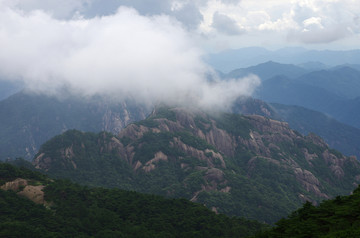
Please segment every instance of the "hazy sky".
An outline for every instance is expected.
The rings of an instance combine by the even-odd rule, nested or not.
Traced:
[[[60,89],[66,88],[76,94],[91,95],[99,93],[134,97],[143,102],[177,102],[212,107],[223,107],[240,95],[250,95],[260,82],[256,76],[222,82],[218,81],[208,82],[207,77],[214,72],[201,59],[205,53],[220,50],[248,46],[262,46],[273,48],[295,45],[317,48],[358,48],[360,32],[360,5],[358,0],[295,0],[291,1],[267,0],[194,0],[190,1],[162,0],[0,0],[0,78],[22,80],[29,87],[37,91],[51,93],[58,93]]]
[[[132,7],[138,11],[140,15],[150,16],[157,15],[167,15],[181,22],[188,31],[196,37],[199,45],[204,46],[205,50],[214,51],[230,48],[238,48],[246,46],[263,46],[269,48],[276,48],[295,45],[302,45],[309,48],[330,49],[348,49],[359,48],[360,26],[360,2],[356,0],[61,0],[0,0],[9,6],[28,12],[38,9],[42,9],[58,19],[68,19],[79,17],[92,18],[96,16],[101,16],[114,14],[120,6]]]

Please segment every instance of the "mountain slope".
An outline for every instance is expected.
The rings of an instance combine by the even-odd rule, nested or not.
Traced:
[[[259,223],[238,218],[230,218],[223,215],[217,215],[199,204],[195,204],[183,199],[166,199],[152,195],[146,195],[117,189],[89,188],[61,180],[51,180],[43,175],[24,169],[19,169],[7,164],[0,163],[0,237],[7,237],[244,237],[253,234],[265,226]],[[36,191],[41,199],[33,202],[32,192],[27,194],[27,190]]]
[[[97,132],[102,131],[118,132],[129,123],[138,120],[144,119],[148,113],[146,108],[130,100],[119,102],[113,102],[100,97],[96,97],[88,99],[66,96],[62,99],[41,95],[32,94],[20,92],[0,102],[0,161],[10,157],[24,157],[29,160],[36,154],[41,144],[52,137],[69,129],[74,129]]]
[[[319,137],[312,135],[304,137],[290,129],[286,123],[276,121],[259,116],[242,116],[234,114],[209,115],[199,111],[191,111],[181,108],[162,108],[155,109],[148,119],[128,126],[116,136],[107,133],[93,134],[70,131],[49,141],[43,145],[34,161],[35,166],[56,177],[67,177],[83,184],[91,185],[126,188],[148,193],[154,193],[172,197],[182,197],[202,203],[216,211],[232,215],[236,215],[271,223],[298,207],[303,201],[310,200],[314,202],[340,194],[345,194],[351,191],[360,173],[359,163],[354,159],[344,157],[338,152],[330,149]]]
[[[335,104],[337,103],[346,101],[346,98],[337,95],[322,88],[303,83],[301,81],[290,79],[284,76],[277,76],[263,82],[261,86],[257,89],[256,93],[256,97],[267,102],[272,103],[277,103],[289,105],[297,105],[314,110],[326,113],[332,110]]]
[[[360,129],[342,123],[322,113],[301,107],[277,104],[270,104],[275,110],[278,117],[289,123],[290,127],[305,135],[311,132],[318,134],[328,143],[330,147],[338,150],[347,155],[355,155],[360,159]]]
[[[360,71],[358,71],[349,67],[343,67],[338,69],[330,70],[325,70],[313,72],[303,75],[295,80],[299,81],[299,82],[318,87],[326,90],[337,95],[348,99],[352,99],[360,96]]]
[[[304,135],[311,133],[315,133],[324,139],[324,140],[330,147],[338,150],[342,153],[349,156],[354,155],[360,158],[360,131],[359,129],[340,122],[335,119],[320,112],[308,109],[303,107],[272,103],[268,104],[261,100],[250,98],[244,98],[236,101],[231,110],[235,113],[249,115],[261,115],[270,118],[287,122],[292,129],[296,130]],[[353,116],[357,116],[354,113]]]
[[[348,124],[355,127],[360,128],[360,110],[359,112],[360,104],[360,97],[357,97],[357,98],[349,100],[343,101],[339,101],[335,103],[334,104],[329,110],[329,114],[333,115],[332,116],[340,121]]]
[[[276,76],[263,82],[256,92],[255,97],[270,103],[276,103],[290,105],[296,105],[318,111],[329,115],[343,123],[350,125],[354,127],[360,128],[360,115],[358,111],[360,99],[359,95],[360,89],[360,73],[354,69],[346,68],[342,68],[331,71],[319,71],[304,75],[296,79],[290,79],[284,76]]]

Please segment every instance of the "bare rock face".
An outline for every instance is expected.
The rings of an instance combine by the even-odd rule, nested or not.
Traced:
[[[19,191],[21,187],[23,188],[28,185],[28,181],[24,179],[20,178],[18,178],[13,181],[7,182],[3,185],[0,188],[1,189],[7,191],[5,190]]]
[[[133,140],[135,140],[141,138],[145,133],[149,131],[149,128],[146,127],[141,125],[139,126],[138,126],[134,124],[130,124],[126,129],[126,130],[121,131],[118,135],[119,138],[127,137]]]
[[[307,170],[303,170],[300,168],[296,168],[295,171],[294,170],[297,179],[306,190],[307,191],[312,193],[319,197],[328,198],[329,198],[329,196],[321,192],[320,187],[321,185],[319,181],[311,172]]]
[[[251,126],[247,137],[237,136],[226,130],[219,128],[216,121],[205,114],[200,112],[190,112],[180,108],[171,109],[176,115],[176,121],[172,121],[167,119],[155,119],[158,124],[156,131],[177,132],[183,130],[190,130],[194,136],[198,136],[209,144],[214,146],[219,152],[211,151],[212,154],[217,153],[220,160],[222,168],[226,168],[226,163],[221,154],[230,157],[234,157],[237,149],[240,146],[251,152],[255,155],[248,163],[249,172],[257,166],[256,161],[259,156],[269,162],[288,170],[292,172],[298,182],[306,191],[311,193],[320,198],[329,198],[329,196],[323,192],[323,186],[312,172],[301,168],[294,158],[300,158],[307,162],[310,166],[314,166],[312,162],[318,159],[323,159],[336,178],[342,178],[345,172],[342,168],[348,159],[344,156],[340,158],[329,152],[327,145],[321,138],[313,134],[304,137],[290,129],[287,123],[274,120],[262,116],[254,115],[244,117]],[[198,150],[184,143],[178,138],[174,138],[170,142],[171,146],[179,149],[189,156],[205,161],[209,169],[218,169],[214,164],[214,157],[205,155],[210,151]],[[300,147],[298,151],[293,155],[286,152],[279,145],[287,147],[297,147],[309,143],[314,144],[324,151],[319,158],[318,154],[311,152],[305,147]],[[132,136],[138,138],[150,130],[143,127],[132,125],[121,132],[119,136],[127,135],[128,137]],[[200,129],[199,122],[195,121],[196,116],[202,118]],[[188,166],[183,163],[181,166],[184,168]],[[212,188],[209,185],[207,189]],[[153,127],[151,130],[155,131]]]
[[[168,157],[161,151],[160,151],[155,154],[153,159],[149,160],[142,168],[145,172],[149,172],[155,169],[156,168],[156,164],[160,161],[168,161]]]
[[[44,187],[43,185],[36,186],[28,185],[22,191],[18,192],[18,194],[26,197],[34,202],[38,204],[43,204],[45,203],[44,196],[44,192],[42,191]]]
[[[41,153],[41,154],[34,158],[33,164],[34,164],[36,169],[41,169],[47,172],[52,165],[51,160],[51,158],[46,156],[45,153]]]
[[[220,129],[215,126],[213,126],[211,130],[205,134],[205,138],[208,143],[215,146],[217,149],[227,156],[231,157],[234,156],[236,147],[236,142],[233,136],[232,136],[224,130]]]
[[[35,186],[31,185],[28,185],[28,180],[22,179],[23,178],[18,178],[13,181],[8,182],[1,186],[0,189],[5,190],[11,190],[17,192],[18,195],[24,196],[36,203],[39,204],[43,204],[45,203],[44,196],[44,192],[41,190],[45,187],[42,185]]]

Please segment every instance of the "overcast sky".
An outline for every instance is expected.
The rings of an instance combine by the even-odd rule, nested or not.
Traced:
[[[167,15],[179,21],[190,32],[194,35],[201,46],[207,51],[216,51],[228,48],[238,48],[248,46],[263,46],[269,48],[277,48],[298,45],[309,48],[330,49],[350,49],[359,48],[360,28],[360,2],[356,0],[61,0],[0,0],[9,6],[28,12],[38,9],[42,9],[58,19],[71,19],[75,17],[81,17],[90,18],[114,14],[120,6],[132,7],[138,11],[140,15],[150,16],[159,15]]]
[[[346,49],[359,48],[360,24],[360,4],[357,0],[187,0],[31,0],[0,0],[0,78],[24,81],[26,85],[36,91],[51,93],[58,93],[59,89],[66,88],[78,94],[91,95],[100,93],[135,97],[142,102],[181,102],[214,107],[222,107],[241,95],[250,95],[259,83],[259,79],[255,76],[221,82],[216,80],[208,82],[207,77],[214,72],[201,60],[204,54],[230,48],[237,48],[249,46],[263,46],[271,49],[289,46],[303,46],[308,48],[331,49]]]

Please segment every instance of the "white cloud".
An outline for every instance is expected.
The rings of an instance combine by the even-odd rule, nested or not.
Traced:
[[[214,0],[210,0],[206,8],[200,9],[204,16],[204,20],[199,29],[205,34],[210,35],[213,42],[228,41],[228,47],[235,47],[258,44],[263,45],[267,45],[260,39],[272,39],[280,45],[285,46],[289,44],[321,44],[326,47],[337,44],[334,42],[346,42],[344,46],[349,47],[349,41],[354,49],[359,47],[358,40],[360,29],[359,17],[360,7],[358,0],[294,0],[290,1],[276,0],[243,0],[236,4],[231,6],[222,2]],[[225,38],[226,31],[221,34],[215,34],[212,19],[217,15],[228,17],[235,21],[232,25],[242,26],[246,30],[246,34],[239,32],[237,37]],[[222,33],[217,26],[218,33]]]
[[[24,11],[29,12],[35,10],[41,10],[46,12],[56,18],[62,19],[65,18],[71,18],[77,12],[83,11],[88,7],[92,0],[47,0],[2,0],[0,1],[9,6],[15,7]]]
[[[308,31],[309,30],[308,28],[324,29],[324,28],[321,22],[323,20],[319,17],[313,17],[309,18],[303,21],[303,25],[305,28],[304,30]]]
[[[219,33],[220,32],[230,35],[236,35],[244,33],[244,29],[241,28],[234,19],[231,18],[226,15],[216,12],[215,12],[213,16],[213,18],[212,27],[216,29]]]
[[[316,39],[317,44],[346,40],[352,39],[352,44],[356,47],[356,40],[360,34],[359,19],[360,5],[358,0],[292,0],[288,1],[280,0],[195,0],[105,0],[65,0],[61,1],[55,0],[0,0],[26,12],[39,9],[51,14],[55,19],[70,19],[77,14],[89,18],[114,14],[119,6],[125,6],[135,8],[142,15],[151,16],[164,14],[175,18],[179,21],[189,30],[196,34],[204,36],[203,41],[218,39],[226,39],[234,43],[247,41],[254,42],[254,37],[265,38],[277,38],[276,41],[286,45],[288,40],[294,43],[294,36],[303,32],[311,32],[317,35]],[[307,24],[308,19],[320,19],[322,28],[313,24]],[[296,42],[303,44],[312,44],[312,40],[303,40],[302,36]],[[347,33],[335,33],[342,27],[347,28]],[[226,24],[217,24],[225,21],[229,22]]]
[[[88,19],[58,20],[43,11],[36,11],[24,12],[4,4],[0,8],[0,76],[10,79],[21,79],[34,91],[51,94],[58,94],[64,87],[74,93],[85,96],[97,94],[102,94],[120,97],[132,97],[143,103],[152,103],[156,102],[193,104],[211,108],[215,106],[223,107],[237,97],[243,95],[250,95],[260,81],[254,77],[242,79],[235,79],[228,82],[216,81],[209,83],[205,76],[212,70],[202,62],[202,52],[195,46],[186,30],[174,19],[165,15],[155,16],[142,16],[133,9],[122,7],[113,15]]]

